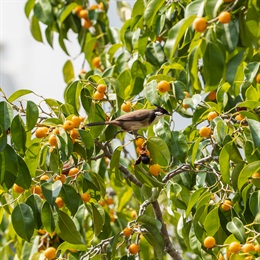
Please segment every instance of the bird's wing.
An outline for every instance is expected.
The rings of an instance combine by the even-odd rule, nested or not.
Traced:
[[[147,113],[149,110],[145,109],[141,109],[139,110],[133,111],[126,114],[122,115],[115,119],[115,121],[145,121],[143,120],[147,119]],[[153,112],[152,111],[152,110],[149,111]]]

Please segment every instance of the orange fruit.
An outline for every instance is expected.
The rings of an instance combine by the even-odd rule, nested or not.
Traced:
[[[237,114],[239,115],[236,115],[235,120],[240,121],[244,120],[244,118],[241,114]]]
[[[131,104],[132,106],[131,102],[127,101],[129,102],[124,103],[121,105],[121,109],[125,112],[130,112],[131,110]]]
[[[208,138],[209,137],[211,133],[211,129],[209,127],[203,126],[202,126],[199,131],[199,133],[201,137]]]
[[[103,200],[99,200],[98,203],[100,205],[103,207],[105,206],[106,202]]]
[[[218,260],[224,260],[224,258],[221,252],[218,257]]]
[[[74,126],[75,127],[79,127],[79,126],[82,121],[81,122],[82,119],[78,116],[74,115],[73,117],[72,115],[71,121],[73,122]]]
[[[216,91],[211,91],[208,96],[209,100],[214,101],[216,100]]]
[[[108,205],[112,205],[114,202],[112,198],[109,197],[105,199],[106,204]]]
[[[186,109],[188,109],[190,106],[188,104],[182,103],[182,106]]]
[[[84,19],[83,26],[84,28],[89,29],[92,25],[92,23],[90,19]]]
[[[134,255],[136,255],[139,251],[139,245],[134,243],[132,244],[128,247],[129,252]]]
[[[57,175],[54,180],[55,181],[59,180],[63,183],[65,183],[66,179],[66,176],[63,174],[59,174],[61,175]]]
[[[210,236],[207,236],[204,240],[203,242],[204,246],[208,249],[212,248],[216,245],[216,241],[214,237]]]
[[[49,176],[44,174],[44,176],[43,174],[40,178],[40,181],[45,181],[49,179]]]
[[[159,92],[164,93],[169,91],[171,86],[170,87],[170,83],[168,81],[164,80],[163,80],[159,82],[157,86]]]
[[[57,126],[53,131],[53,134],[60,134],[59,129]]]
[[[44,255],[46,259],[51,259],[49,260],[56,258],[56,251],[57,251],[54,247],[50,247],[46,249],[43,254],[44,254]]]
[[[260,173],[258,172],[256,172],[252,174],[252,178],[260,178]]]
[[[78,14],[79,17],[85,19],[89,18],[88,17],[88,11],[83,9],[84,10],[80,10]]]
[[[190,94],[186,91],[184,91],[185,97],[186,98],[190,98]]]
[[[70,133],[70,137],[74,139],[80,138],[78,137],[80,136],[78,130],[75,128],[73,128]]]
[[[96,91],[93,96],[93,97],[95,100],[99,100],[99,101],[103,99],[104,97],[104,93],[99,93],[101,92]]]
[[[48,132],[49,129],[46,127],[38,127],[35,132],[35,136],[38,138],[43,138],[47,136]]]
[[[255,246],[255,251],[259,253],[260,251],[260,245],[258,244],[256,245]]]
[[[99,8],[99,5],[95,4],[92,5],[88,7],[90,8],[87,9],[91,10],[95,10]]]
[[[256,77],[256,81],[259,85],[260,83],[260,73],[259,74],[258,73]]]
[[[250,243],[246,243],[242,248],[242,250],[245,254],[246,253],[255,251],[255,246],[254,245]]]
[[[57,203],[58,208],[62,208],[64,206],[64,202],[62,198],[61,197],[57,197],[55,201],[56,205]]]
[[[81,10],[83,10],[83,6],[79,5],[74,8],[74,12],[78,15]]]
[[[104,12],[105,10],[105,8],[103,2],[100,2],[99,5],[99,9],[103,10]]]
[[[70,176],[74,176],[78,174],[79,173],[79,169],[75,167],[74,167],[70,169],[68,175]]]
[[[99,84],[97,87],[97,91],[100,93],[105,93],[107,89],[107,86],[103,84]]]
[[[222,203],[221,208],[225,211],[229,211],[232,207],[233,205],[231,201],[229,200],[225,200],[223,204]]]
[[[125,229],[124,227],[123,234],[126,238],[127,237],[131,236],[132,232],[132,229],[130,227],[126,227]]]
[[[91,198],[90,194],[86,192],[87,193],[83,193],[81,196],[81,199],[85,202],[89,202]]]
[[[97,68],[99,68],[101,64],[101,60],[100,57],[96,57],[92,59],[92,65]]]
[[[219,22],[223,24],[228,23],[231,21],[231,14],[229,12],[225,11],[224,11],[220,13],[218,17]]]
[[[138,137],[135,141],[136,146],[138,147],[142,147],[145,141],[142,137]]]
[[[241,244],[237,242],[232,242],[229,246],[229,251],[232,253],[238,253],[241,249]]]
[[[136,219],[137,217],[137,212],[134,210],[132,210],[130,214],[130,215],[132,219]]]
[[[197,17],[193,22],[193,27],[195,31],[200,32],[204,32],[207,26],[207,22],[205,18],[201,17]]]
[[[69,131],[73,129],[74,128],[74,124],[72,120],[66,120],[63,124],[63,126],[62,126],[65,131]]]
[[[16,184],[14,184],[13,187],[14,192],[18,193],[19,194],[23,193],[25,189]]]
[[[161,170],[161,166],[158,164],[152,164],[154,165],[150,165],[149,170],[149,171],[152,175],[157,176],[160,174]]]
[[[55,136],[54,134],[50,136],[48,141],[50,145],[56,147],[58,144],[56,134]]]
[[[218,116],[218,113],[214,111],[210,112],[209,111],[208,117],[207,117],[209,121],[211,121]]]
[[[40,195],[42,192],[42,190],[40,186],[38,185],[36,185],[31,188],[31,192],[34,194],[36,194]]]

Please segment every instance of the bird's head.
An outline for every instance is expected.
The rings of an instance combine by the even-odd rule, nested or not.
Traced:
[[[156,107],[155,112],[156,116],[163,117],[161,116],[167,115],[171,115],[168,111],[161,107],[155,104],[154,104]]]

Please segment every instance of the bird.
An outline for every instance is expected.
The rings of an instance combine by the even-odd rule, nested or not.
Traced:
[[[137,133],[138,129],[145,128],[158,122],[158,120],[166,115],[171,115],[168,111],[163,108],[159,106],[155,105],[157,107],[154,109],[144,109],[136,110],[120,116],[111,121],[95,122],[89,123],[84,126],[89,127],[103,125],[114,125],[121,128],[123,131],[128,132]]]

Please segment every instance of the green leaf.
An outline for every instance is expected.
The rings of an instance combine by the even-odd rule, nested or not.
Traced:
[[[160,67],[165,61],[165,57],[164,53],[163,48],[160,43],[156,42],[152,42],[147,45],[149,46],[146,46],[146,52],[145,52],[148,63],[149,61],[152,65]]]
[[[255,148],[259,148],[260,146],[260,123],[258,121],[250,119],[246,120],[248,121],[249,127],[253,140]]]
[[[119,170],[118,167],[119,165],[121,152],[123,148],[124,147],[121,146],[117,147],[113,153],[110,163],[110,169],[111,173],[115,173],[115,175],[118,181],[122,182],[122,175],[121,175]]]
[[[34,7],[34,13],[38,20],[47,25],[51,25],[52,24],[54,20],[54,16],[52,10],[52,6],[49,0],[38,0]]]
[[[223,52],[216,44],[211,42],[207,42],[205,50],[203,57],[203,75],[205,79],[207,86],[217,86],[222,78],[225,66],[225,57]],[[214,71],[214,73],[211,72]]]
[[[95,204],[91,203],[92,207],[92,213],[94,229],[95,236],[98,236],[101,232],[102,231],[105,219],[104,218],[104,211],[102,207],[98,204]]]
[[[27,204],[21,203],[17,205],[16,206],[13,211],[11,216],[12,222],[14,229],[19,236],[23,239],[29,242],[33,234],[34,230],[34,218],[32,209],[27,205]]]
[[[68,62],[67,60],[63,67],[63,74],[64,80],[67,84],[74,80],[75,77],[74,72],[73,65],[71,61],[72,60],[68,60]]]
[[[45,201],[42,207],[41,214],[41,220],[43,225],[49,234],[51,234],[53,233],[55,229],[55,225],[54,212],[51,207],[49,203],[46,201]]]
[[[245,243],[246,241],[246,237],[244,225],[239,218],[236,217],[232,219],[232,221],[227,224],[227,228],[240,242]]]
[[[26,15],[27,18],[29,19],[30,14],[35,4],[35,0],[27,0],[26,4],[25,5],[24,11]]]
[[[214,236],[217,231],[219,230],[220,226],[220,219],[218,213],[218,207],[215,207],[214,209],[210,211],[206,217],[204,223],[203,221],[203,225],[208,236]]]
[[[78,131],[80,135],[84,148],[86,148],[87,152],[87,155],[89,159],[92,155],[94,150],[94,141],[90,133],[87,131],[79,129]]]
[[[81,236],[79,232],[76,227],[75,223],[73,221],[65,212],[61,211],[59,211],[58,214],[58,220],[57,224],[56,231],[59,237],[65,241],[72,244],[84,244]]]
[[[62,182],[58,180],[59,181],[57,181],[53,183],[47,182],[43,183],[41,187],[42,187],[42,192],[45,198],[50,205],[54,205],[55,201],[55,200],[58,196],[62,188]]]
[[[255,161],[245,166],[241,172],[240,172],[238,180],[238,189],[241,190],[242,190],[243,186],[247,183],[248,183],[248,179],[254,174],[252,173],[258,172],[260,168],[260,161]]]
[[[42,200],[39,195],[33,194],[27,198],[26,203],[32,209],[35,222],[34,221],[34,225],[36,229],[40,229],[42,227],[41,214],[42,207],[43,203]]]
[[[254,192],[253,192],[250,197],[249,202],[249,206],[251,213],[252,211],[253,216],[257,216],[257,215],[260,211],[260,192],[259,190]]]
[[[195,204],[197,203],[201,195],[205,190],[204,188],[199,188],[201,189],[196,190],[190,197],[187,207],[186,211],[186,215],[187,217],[190,213]]]
[[[165,1],[161,0],[151,0],[146,7],[144,11],[144,21],[148,27],[152,25],[156,15],[159,10],[165,3]]]
[[[17,156],[18,160],[18,173],[16,181],[15,181],[17,185],[18,185],[26,189],[29,189],[31,185],[31,181],[32,181],[30,173],[28,168],[24,160],[19,156]]]
[[[11,137],[14,144],[19,153],[23,155],[25,153],[26,147],[26,134],[24,125],[23,121],[20,116],[21,115],[16,115],[13,120],[11,124]]]
[[[32,130],[35,126],[37,122],[39,115],[38,107],[34,102],[29,100],[28,102],[27,100],[26,115],[26,130],[28,131]]]
[[[178,160],[184,163],[187,156],[188,147],[187,142],[185,135],[181,132],[177,131],[173,131],[171,134],[171,139],[169,144],[168,145],[168,146],[171,150],[171,155],[172,155]]]
[[[158,137],[152,137],[147,140],[147,148],[149,151],[153,160],[153,163],[157,163],[161,165],[162,166],[168,166],[168,165],[170,161],[170,153],[167,145],[165,141],[162,139]]]
[[[42,35],[40,27],[39,22],[35,15],[33,15],[31,19],[31,22],[30,27],[32,35],[36,41],[43,42]]]
[[[72,215],[75,215],[81,203],[81,200],[79,195],[72,186],[67,184],[63,184],[62,187],[60,194],[60,195],[63,199],[63,200],[70,211]]]
[[[60,16],[60,23],[63,23],[68,16],[73,10],[77,5],[77,3],[69,3],[71,4],[67,5],[63,11]]]
[[[193,16],[190,16],[181,20],[170,29],[168,33],[168,37],[166,41],[164,49],[165,49],[165,53],[167,58],[172,58],[177,50],[180,42],[183,36],[186,32],[188,28],[192,23],[196,17],[196,15],[191,15]]]
[[[28,94],[34,93],[33,91],[25,89],[20,89],[16,91],[8,98],[8,101],[12,103],[12,102],[16,100],[20,97]]]

